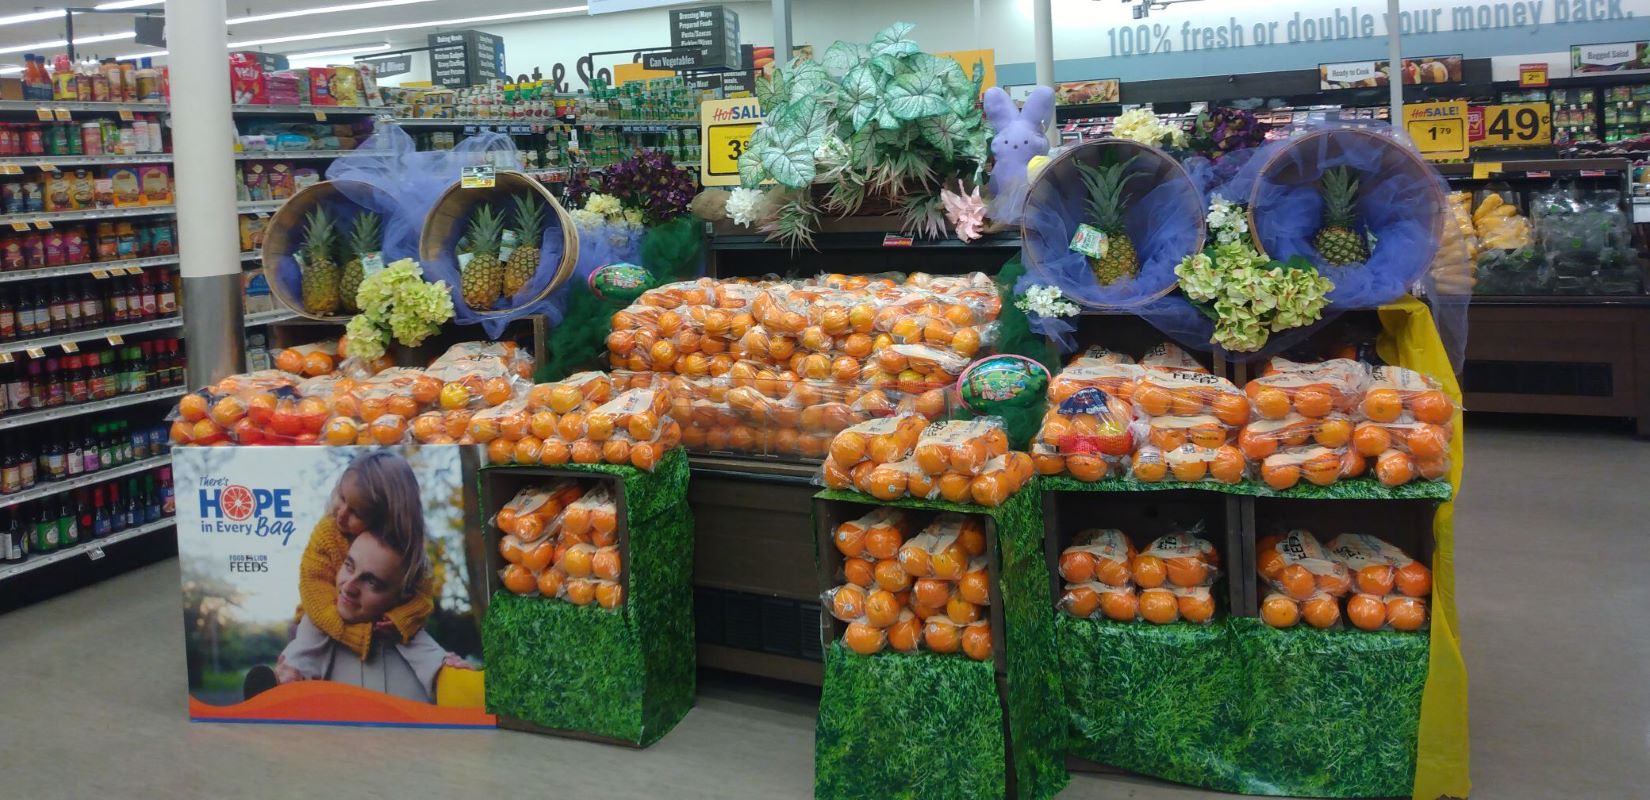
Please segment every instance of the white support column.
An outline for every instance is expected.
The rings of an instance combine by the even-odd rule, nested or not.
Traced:
[[[1398,129],[1403,129],[1403,93],[1401,43],[1401,28],[1399,12],[1400,0],[1388,0],[1388,9],[1387,16],[1389,28],[1389,73],[1391,77],[1389,81],[1391,124]]]
[[[166,0],[166,33],[170,79],[176,201],[183,297],[183,328],[188,350],[187,369],[188,385],[193,389],[242,370],[244,357],[240,248],[233,171],[234,124],[231,113],[226,41],[225,6],[223,0]]]
[[[1034,0],[1034,51],[1036,84],[1053,87],[1054,82],[1053,32],[1051,0]],[[1051,115],[1048,127],[1045,132],[1052,146],[1059,142],[1054,119]]]
[[[773,32],[773,45],[775,49],[774,59],[777,64],[782,65],[788,64],[791,59],[792,41],[790,0],[771,0],[771,17]],[[818,55],[823,58],[823,51]]]

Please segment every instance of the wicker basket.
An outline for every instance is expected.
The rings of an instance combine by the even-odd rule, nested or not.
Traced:
[[[308,314],[303,305],[301,295],[296,296],[287,289],[282,277],[298,269],[295,263],[285,267],[289,257],[301,247],[304,241],[307,214],[323,204],[333,205],[345,203],[364,211],[374,211],[387,218],[394,213],[394,200],[381,190],[368,184],[355,181],[323,181],[302,188],[289,198],[273,215],[266,226],[261,254],[262,268],[271,292],[278,302],[295,312],[310,319],[339,323],[346,323],[353,314],[347,312],[331,315]],[[382,205],[361,203],[358,198],[381,195],[385,198]],[[341,240],[348,234],[347,228],[340,226],[335,228]]]
[[[421,262],[429,263],[454,250],[474,207],[481,202],[492,202],[497,209],[509,208],[509,198],[522,192],[534,192],[554,212],[561,228],[563,244],[560,262],[552,278],[541,291],[522,303],[507,308],[486,310],[468,309],[479,318],[507,317],[526,307],[541,302],[572,276],[579,257],[578,236],[571,216],[540,182],[520,172],[512,171],[497,171],[494,187],[465,189],[460,182],[454,182],[442,193],[426,216],[420,236],[419,251]],[[456,285],[453,289],[455,305],[464,303]]]
[[[1111,153],[1119,163],[1137,157],[1150,166],[1144,173],[1146,180],[1132,179],[1124,187],[1125,207],[1168,181],[1185,181],[1189,186],[1193,183],[1190,175],[1180,163],[1160,149],[1127,139],[1103,138],[1083,142],[1061,152],[1048,161],[1029,181],[1025,212],[1021,225],[1021,235],[1028,263],[1039,259],[1036,242],[1040,237],[1033,236],[1028,226],[1040,187],[1054,178],[1076,170],[1078,164],[1097,165],[1106,154]],[[1187,250],[1181,257],[1190,256],[1203,250],[1206,232],[1203,222],[1205,210],[1199,201],[1182,210],[1185,216],[1196,228],[1195,246]],[[1160,287],[1151,287],[1136,300],[1118,307],[1133,307],[1163,297],[1177,287],[1172,272]],[[1059,239],[1069,241],[1076,232],[1070,229]],[[1189,197],[1201,197],[1194,187]]]
[[[1389,151],[1388,159],[1394,168],[1414,172],[1419,179],[1436,170],[1413,150],[1391,137],[1370,129],[1348,127],[1319,130],[1291,138],[1271,153],[1257,174],[1246,211],[1251,238],[1257,251],[1266,256],[1262,243],[1266,220],[1254,212],[1263,184],[1294,184],[1317,181],[1320,171],[1314,163],[1298,167],[1290,154],[1302,147],[1315,147],[1327,140],[1327,150],[1332,153],[1367,148],[1377,148]],[[1437,184],[1435,204],[1432,211],[1418,209],[1418,214],[1430,217],[1436,239],[1441,239],[1446,197],[1441,183]]]

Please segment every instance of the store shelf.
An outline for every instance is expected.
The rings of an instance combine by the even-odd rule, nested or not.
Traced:
[[[354,152],[349,150],[289,150],[287,151],[272,151],[244,152],[235,154],[235,159],[244,161],[253,160],[326,159],[334,158]]]
[[[41,481],[29,489],[0,497],[0,509],[10,507],[94,485],[113,479],[135,474],[171,464],[171,455],[168,453],[139,460],[123,465],[53,482]]]
[[[171,163],[174,157],[169,153],[145,153],[128,155],[98,155],[94,156],[78,155],[6,156],[0,156],[0,170],[9,165],[21,167],[40,167],[44,165],[63,167],[104,165]]]
[[[34,212],[15,214],[0,215],[0,225],[20,223],[31,224],[38,222],[65,222],[163,215],[172,215],[176,209],[172,205],[139,207],[95,209],[53,212]]]
[[[285,309],[275,309],[277,310],[247,314],[244,319],[244,327],[251,327],[282,322],[294,319],[300,316],[297,312]]]
[[[130,540],[154,532],[174,527],[176,518],[164,518],[153,522],[140,525],[100,538],[82,542],[73,546],[59,550],[47,555],[33,557],[22,563],[0,567],[0,581],[53,564],[62,562],[83,554],[87,555],[94,560],[102,557],[102,548],[115,543]]]
[[[385,113],[387,109],[383,107],[359,106],[276,105],[261,105],[240,104],[232,106],[232,114],[257,115],[312,115],[319,113],[329,116],[342,116],[373,115]]]
[[[186,393],[187,389],[181,386],[119,396],[112,398],[84,403],[0,416],[0,431],[45,422],[50,422],[160,400],[178,397]]]
[[[166,112],[170,107],[164,102],[138,103],[85,102],[71,101],[11,100],[13,101],[0,101],[0,112],[25,112],[33,114],[39,109],[61,110],[86,112],[115,113],[122,111],[145,112]]]
[[[179,255],[171,255],[107,262],[94,262],[82,264],[5,272],[0,272],[0,283],[5,283],[66,277],[125,268],[144,268],[156,266],[165,266],[179,263]]]
[[[240,202],[237,203],[237,211],[240,213],[249,213],[272,212],[280,208],[287,200],[284,199],[275,200]]]
[[[75,343],[105,339],[113,335],[125,336],[178,328],[182,325],[181,318],[175,316],[155,320],[96,328],[64,334],[0,343],[0,354],[12,354],[25,352],[31,349],[43,349],[47,347],[59,347],[67,343]]]

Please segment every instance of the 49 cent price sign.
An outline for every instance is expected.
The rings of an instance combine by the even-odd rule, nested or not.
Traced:
[[[738,159],[748,145],[751,136],[764,118],[759,102],[754,98],[733,98],[735,99],[705,101],[701,105],[701,184],[705,186],[731,186],[739,184]]]

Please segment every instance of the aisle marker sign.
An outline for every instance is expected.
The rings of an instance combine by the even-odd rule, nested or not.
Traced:
[[[705,186],[735,186],[740,184],[738,159],[748,145],[751,136],[764,118],[760,103],[753,97],[706,101],[701,104],[701,184]]]
[[[1465,159],[1469,151],[1468,124],[1468,105],[1464,100],[1404,105],[1404,128],[1426,160]]]

